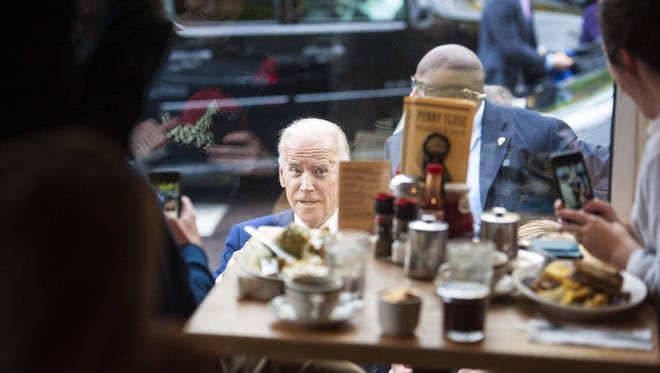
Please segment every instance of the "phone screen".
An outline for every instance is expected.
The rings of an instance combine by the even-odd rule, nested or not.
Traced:
[[[585,203],[593,198],[593,193],[588,173],[583,160],[582,154],[577,151],[572,153],[560,154],[552,157],[551,162],[557,189],[564,206],[573,209],[581,209],[584,203]]]
[[[176,172],[155,172],[149,174],[150,180],[156,190],[160,202],[164,212],[174,217],[180,217],[181,201],[181,175]]]

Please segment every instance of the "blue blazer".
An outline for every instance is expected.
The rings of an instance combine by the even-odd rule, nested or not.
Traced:
[[[263,226],[285,226],[294,221],[294,215],[293,210],[289,209],[289,210],[271,215],[256,218],[239,223],[232,226],[226,240],[226,247],[222,255],[219,267],[214,273],[214,277],[216,278],[223,273],[229,261],[234,253],[235,252],[241,249],[251,236],[244,230],[244,226],[249,225],[256,227]]]
[[[518,0],[487,0],[482,12],[480,27],[477,53],[484,67],[486,84],[503,85],[514,93],[519,74],[522,74],[524,79],[523,83],[529,88],[538,82],[545,72],[545,57],[538,54],[537,49],[537,41],[533,23],[533,11],[529,21],[525,19]]]
[[[481,136],[480,165],[480,190],[482,210],[485,211],[496,206],[502,206],[511,211],[534,213],[554,213],[553,202],[558,197],[549,165],[549,153],[573,150],[582,152],[593,186],[595,196],[601,199],[608,199],[610,152],[605,148],[588,144],[578,139],[573,130],[563,121],[528,110],[500,106],[484,100],[484,111]],[[399,167],[403,130],[389,137],[385,144],[385,157],[391,161],[393,173]],[[501,145],[497,141],[501,138],[505,138]]]

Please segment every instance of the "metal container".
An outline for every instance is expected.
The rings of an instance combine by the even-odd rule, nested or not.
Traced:
[[[422,196],[424,191],[424,183],[410,176],[402,174],[398,174],[391,179],[389,184],[389,188],[392,194],[397,198],[411,198],[415,199],[418,204],[419,200]]]
[[[408,239],[406,249],[404,261],[404,273],[409,277],[419,279],[432,279],[436,276],[438,268],[445,260],[445,248],[448,237],[448,223],[437,221],[436,222],[433,215],[423,215],[421,219],[413,221],[409,223]]]
[[[480,238],[483,240],[490,240],[494,242],[496,250],[506,253],[511,261],[517,257],[518,244],[517,231],[520,219],[520,215],[512,212],[508,212],[504,207],[495,207],[491,211],[483,212],[481,216],[481,229]]]

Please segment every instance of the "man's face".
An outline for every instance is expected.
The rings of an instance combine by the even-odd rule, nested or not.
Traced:
[[[289,135],[285,140],[284,155],[285,162],[280,165],[279,172],[281,186],[286,189],[286,194],[289,204],[296,214],[311,228],[317,228],[327,221],[336,210],[338,206],[338,177],[339,173],[338,154],[338,148],[336,137],[327,133],[310,136],[303,136],[294,133]]]

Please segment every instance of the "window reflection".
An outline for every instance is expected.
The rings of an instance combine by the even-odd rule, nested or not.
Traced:
[[[210,147],[191,147],[183,137],[202,138],[193,129],[200,116],[190,123],[183,120],[176,138],[172,137],[165,151],[148,160],[147,168],[176,168],[184,174],[186,192],[198,200],[229,204],[228,214],[219,225],[236,222],[245,201],[261,201],[249,217],[269,212],[277,202],[281,192],[275,171],[276,143],[279,130],[295,119],[307,116],[321,117],[342,125],[350,140],[353,159],[383,159],[383,143],[396,127],[402,114],[402,98],[410,93],[410,79],[421,56],[438,44],[457,43],[476,51],[482,0],[387,0],[383,1],[363,0],[165,0],[177,15],[176,22],[181,28],[172,40],[168,60],[149,91],[144,116],[162,121],[174,117],[187,118],[191,105],[197,105],[202,116],[213,102],[213,112],[205,123],[213,137]],[[583,1],[536,0],[535,23],[539,41],[549,49],[571,51],[577,66],[567,75],[551,75],[534,89],[529,97],[518,99],[507,96],[503,102],[532,109],[564,120],[583,141],[609,148],[613,87],[598,41],[580,45]],[[548,176],[547,155],[529,154],[526,161],[531,164],[528,185],[541,188],[534,178]],[[199,101],[196,94],[208,90],[219,93]],[[244,131],[242,137],[223,140],[229,132]],[[495,97],[496,87],[487,87],[487,100]],[[608,176],[609,170],[598,169],[591,172]],[[534,204],[534,200],[521,198],[521,203]],[[233,163],[224,155],[233,151]]]

